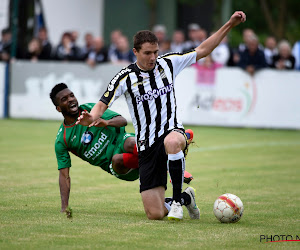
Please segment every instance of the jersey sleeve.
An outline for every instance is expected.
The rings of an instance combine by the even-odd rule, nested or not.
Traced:
[[[96,103],[86,103],[81,105],[80,104],[80,108],[83,110],[87,110],[89,113],[91,111],[95,104]]]
[[[117,116],[120,116],[120,114],[117,114],[119,113],[113,111],[109,109],[107,109],[104,113],[101,118],[105,120],[109,120]]]
[[[55,150],[57,161],[58,166],[58,170],[61,169],[66,168],[70,168],[71,166],[71,160],[70,155],[65,145],[65,144],[60,141],[56,141],[55,146]]]
[[[131,71],[131,69],[127,68],[123,68],[110,82],[105,92],[101,98],[100,97],[100,101],[101,101],[110,107],[114,101],[118,99],[121,95],[125,93],[127,89],[126,80],[128,76],[128,75]]]
[[[197,54],[195,50],[190,51],[185,53],[170,53],[163,56],[161,57],[164,58],[171,60],[173,68],[174,77],[176,77],[184,68],[196,63],[196,58]]]

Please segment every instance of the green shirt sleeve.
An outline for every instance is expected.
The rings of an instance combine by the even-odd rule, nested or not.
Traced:
[[[109,120],[113,118],[114,117],[119,116],[121,115],[109,109],[107,109],[102,116],[102,119],[107,120]]]
[[[113,118],[113,117],[120,116],[120,114],[109,109],[107,109],[102,116],[102,119],[107,120],[109,120]],[[83,110],[88,110],[86,111],[90,112],[95,104],[96,103],[88,103],[80,105],[80,108]]]
[[[66,146],[63,140],[63,131],[60,129],[55,142],[55,150],[57,161],[58,166],[58,170],[61,169],[66,168],[70,168],[71,166],[71,160],[70,155]]]

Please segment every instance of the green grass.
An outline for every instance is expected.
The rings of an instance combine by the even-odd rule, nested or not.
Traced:
[[[184,207],[184,220],[180,222],[158,221],[148,221],[145,215],[139,192],[139,181],[127,182],[119,180],[96,167],[91,166],[76,157],[72,157],[70,206],[73,210],[73,219],[68,219],[65,214],[60,214],[60,199],[57,168],[54,150],[54,140],[60,123],[55,121],[9,120],[0,120],[0,249],[174,249],[218,249],[299,248],[300,242],[260,243],[260,235],[285,235],[300,236],[300,195],[300,131],[199,127],[191,127],[194,131],[195,144],[191,146],[187,160],[187,169],[195,178],[190,184],[197,189],[197,201],[201,211],[201,220],[190,220],[186,209]],[[212,207],[216,197],[228,191],[239,196],[243,202],[245,210],[241,221],[235,224],[222,224],[217,221],[212,212]],[[171,185],[166,194],[171,195]],[[134,131],[130,125],[128,131]]]

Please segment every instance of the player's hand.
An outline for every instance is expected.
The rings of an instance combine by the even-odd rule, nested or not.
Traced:
[[[231,17],[229,21],[231,23],[232,27],[234,27],[241,23],[241,22],[245,22],[246,20],[246,14],[242,11],[236,11]]]
[[[98,127],[106,127],[108,126],[108,122],[105,120],[101,118],[99,118],[93,122],[89,125],[89,127],[93,126]]]
[[[78,116],[76,123],[74,124],[78,125],[79,124],[84,126],[88,126],[93,122],[93,118],[90,113],[86,112],[88,111],[83,111],[79,117]]]

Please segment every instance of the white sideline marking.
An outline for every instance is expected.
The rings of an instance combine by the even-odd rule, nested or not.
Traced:
[[[281,146],[291,146],[300,145],[300,142],[295,142],[289,141],[291,142],[269,142],[263,143],[265,142],[259,143],[247,143],[235,144],[220,146],[202,147],[194,148],[196,147],[189,148],[189,152],[201,152],[216,151],[232,149],[237,149],[249,147],[263,147],[268,146],[272,147]]]

